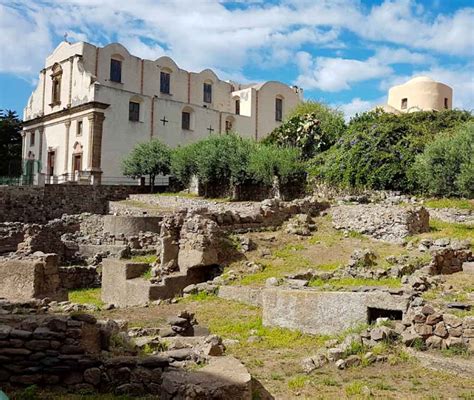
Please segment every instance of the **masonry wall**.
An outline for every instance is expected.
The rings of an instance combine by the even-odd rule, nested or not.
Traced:
[[[79,214],[85,212],[104,214],[108,212],[108,201],[116,201],[126,199],[129,194],[149,192],[149,188],[140,186],[102,185],[97,186],[87,185],[47,185],[43,187],[26,186],[22,187],[0,187],[0,222],[12,221],[41,223],[55,218],[59,218],[64,214]]]

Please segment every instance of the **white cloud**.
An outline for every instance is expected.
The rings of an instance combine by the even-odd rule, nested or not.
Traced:
[[[349,121],[355,114],[364,112],[369,110],[377,106],[385,103],[386,99],[385,97],[374,100],[364,100],[359,97],[351,99],[351,102],[342,104],[334,104],[333,107],[337,108],[343,111],[345,116],[346,121]]]
[[[392,69],[375,58],[370,58],[363,61],[352,59],[318,57],[311,61],[311,54],[300,52],[297,57],[300,74],[296,80],[297,84],[307,89],[319,89],[325,91],[333,92],[350,89],[350,84],[353,83],[383,77],[392,73]]]

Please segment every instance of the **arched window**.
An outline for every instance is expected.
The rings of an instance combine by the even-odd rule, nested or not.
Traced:
[[[60,104],[61,103],[60,99],[61,95],[61,85],[62,75],[63,71],[60,65],[60,64],[57,63],[53,65],[51,77],[52,79],[52,99],[51,106],[55,106]]]
[[[192,108],[187,106],[183,108],[182,113],[182,129],[185,130],[193,130],[194,126],[194,112]]]
[[[160,72],[160,92],[164,94],[169,94],[171,93],[170,89],[171,77],[172,70],[168,68],[162,68]]]
[[[277,96],[275,99],[275,120],[279,122],[282,121],[283,117],[283,97],[281,96]]]
[[[208,80],[206,80],[203,85],[203,101],[206,103],[212,103],[212,81]]]
[[[123,57],[119,54],[115,54],[111,56],[110,65],[110,81],[121,83],[122,81],[122,67]]]

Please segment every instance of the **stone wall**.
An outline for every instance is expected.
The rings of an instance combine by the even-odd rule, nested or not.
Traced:
[[[61,282],[62,287],[68,290],[75,289],[100,287],[101,283],[101,275],[96,267],[90,266],[65,266],[59,268],[59,274]]]
[[[89,185],[47,185],[43,187],[29,186],[8,186],[0,187],[0,222],[8,221],[29,222],[43,222],[60,217],[64,214],[77,214],[87,212],[98,214],[104,214],[108,212],[108,201],[125,200],[130,193],[146,193],[150,189],[143,186],[101,185],[97,186]]]
[[[58,257],[54,254],[47,254],[37,258],[19,260],[15,259],[8,259],[0,262],[0,297],[17,301],[29,300],[35,298],[39,299],[47,297],[51,299],[63,300],[67,300],[67,294],[62,290],[58,264]]]

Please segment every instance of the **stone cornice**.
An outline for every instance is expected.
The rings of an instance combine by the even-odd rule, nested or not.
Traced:
[[[78,112],[82,112],[91,109],[107,109],[110,105],[105,103],[93,101],[76,106],[68,108],[49,114],[29,120],[23,122],[23,126],[26,127],[46,122],[55,119],[71,115]]]

